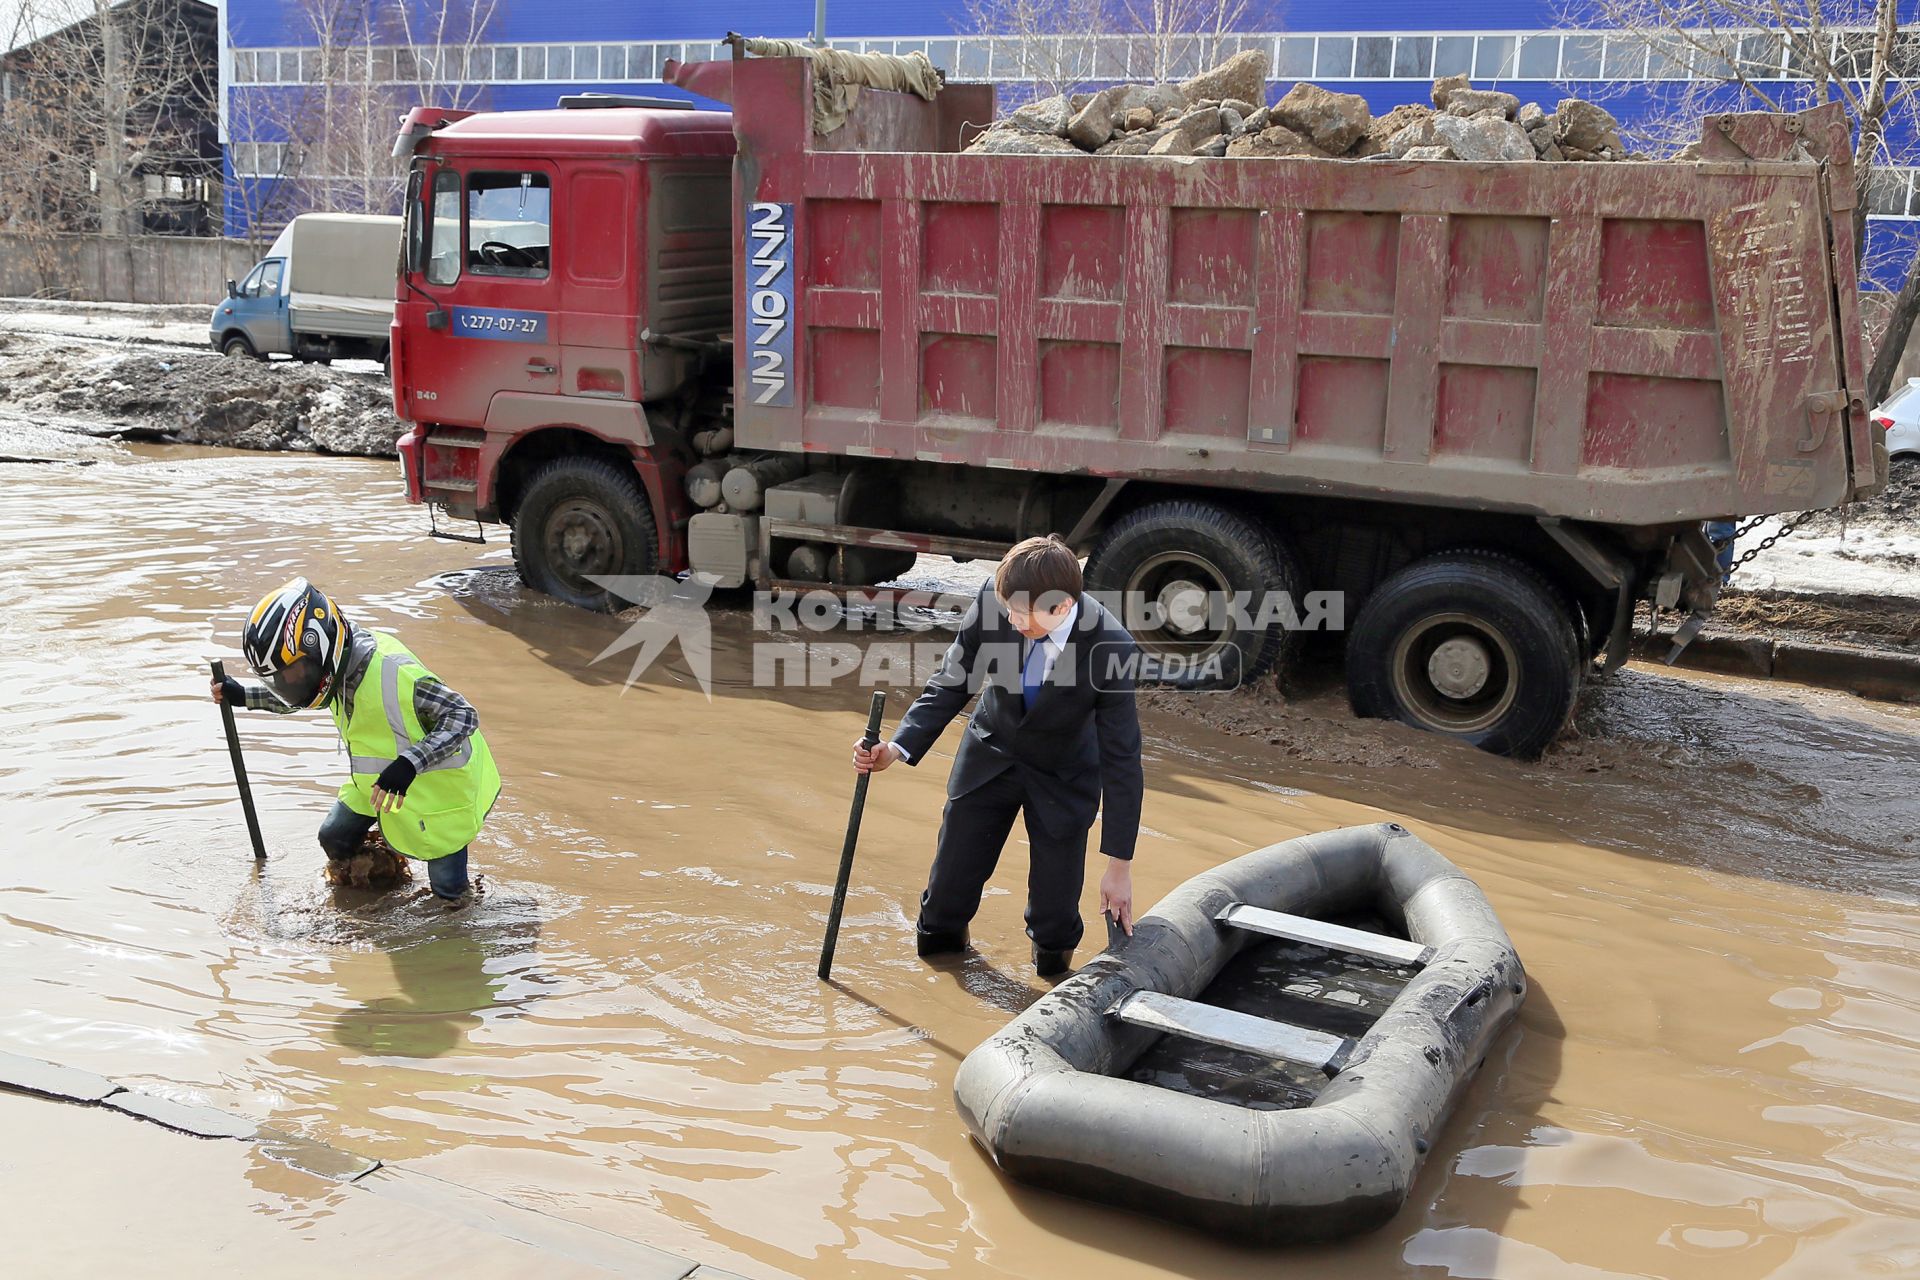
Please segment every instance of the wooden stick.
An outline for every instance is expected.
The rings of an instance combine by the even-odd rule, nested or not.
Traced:
[[[871,773],[860,773],[857,779],[817,975],[823,981],[829,980],[851,874],[866,795]],[[885,707],[885,693],[877,690],[873,695],[866,732],[861,741],[862,747],[871,750],[879,741]]]
[[[219,705],[234,772],[256,861],[264,861],[267,856],[242,755],[232,710],[223,697]],[[213,659],[211,669],[214,680],[225,683],[224,663]]]

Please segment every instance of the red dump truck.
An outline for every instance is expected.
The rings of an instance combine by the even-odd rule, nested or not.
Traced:
[[[618,604],[595,578],[699,570],[723,584],[855,586],[889,581],[922,552],[992,558],[1021,537],[1055,530],[1086,555],[1089,587],[1114,593],[1146,652],[1209,656],[1169,670],[1193,685],[1252,677],[1282,659],[1291,611],[1220,608],[1219,600],[1344,592],[1345,660],[1352,705],[1513,754],[1535,753],[1561,729],[1592,660],[1624,661],[1636,600],[1697,620],[1711,610],[1721,579],[1702,521],[1838,505],[1885,483],[1885,451],[1864,409],[1847,126],[1837,109],[1713,118],[1698,163],[1490,163],[962,154],[995,107],[991,87],[950,83],[933,99],[868,89],[837,130],[814,131],[812,61],[773,57],[671,66],[669,78],[732,112],[587,99],[529,112],[414,111],[397,146],[413,158],[392,352],[408,497],[457,517],[511,525],[515,564],[529,586],[588,608]]]

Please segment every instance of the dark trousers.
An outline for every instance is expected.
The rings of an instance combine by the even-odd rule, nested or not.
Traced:
[[[358,853],[365,837],[378,820],[358,813],[337,799],[318,831],[318,841],[329,859],[349,858]],[[435,895],[444,899],[458,899],[468,890],[468,850],[463,848],[457,852],[425,861],[430,885]]]
[[[922,896],[918,926],[921,933],[948,933],[963,929],[977,912],[986,882],[991,877],[1016,815],[1025,811],[1025,824],[1031,847],[1026,929],[1037,948],[1071,952],[1084,933],[1078,905],[1084,878],[1087,828],[1081,828],[1064,837],[1049,834],[1033,820],[1018,768],[1010,768],[985,784],[946,803],[928,884]]]

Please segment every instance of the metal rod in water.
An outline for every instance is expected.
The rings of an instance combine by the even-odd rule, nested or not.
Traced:
[[[866,795],[871,774],[860,773],[857,780],[817,975],[823,981],[829,980],[851,874]],[[869,750],[878,743],[885,709],[885,693],[877,690],[873,695],[867,727],[861,745]]]
[[[267,856],[238,738],[232,709],[223,698],[219,705],[236,781],[256,861],[264,861]],[[223,662],[214,659],[210,664],[213,678],[224,683],[225,677]]]

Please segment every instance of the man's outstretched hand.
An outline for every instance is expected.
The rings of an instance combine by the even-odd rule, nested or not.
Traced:
[[[1132,933],[1134,916],[1130,861],[1110,857],[1107,869],[1102,878],[1100,886],[1101,912],[1111,915],[1129,937]]]
[[[886,742],[879,743],[870,748],[865,746],[862,738],[854,742],[852,761],[857,772],[865,774],[881,772],[901,757],[896,747]]]
[[[211,679],[210,684],[212,699],[217,703],[243,709],[247,706],[244,688],[237,680],[230,676],[223,679]]]

